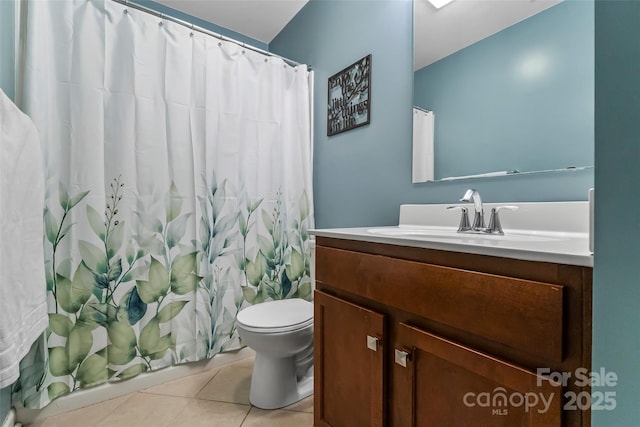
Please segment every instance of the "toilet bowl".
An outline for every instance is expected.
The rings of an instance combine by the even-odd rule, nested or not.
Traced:
[[[250,402],[255,406],[262,409],[276,409],[292,404],[312,394],[313,390],[313,304],[302,299],[289,299],[265,302],[248,307],[240,311],[237,316],[237,329],[243,343],[254,350],[256,354],[251,378],[250,395]]]

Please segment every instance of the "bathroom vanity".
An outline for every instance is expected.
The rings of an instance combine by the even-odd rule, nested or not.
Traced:
[[[405,206],[399,227],[316,230],[315,348],[315,426],[590,426],[590,413],[584,401],[591,389],[575,375],[591,371],[591,294],[593,257],[588,250],[588,233],[583,233],[587,219],[581,217],[586,204],[570,206],[581,219],[569,221],[570,231],[547,230],[565,224],[522,232],[518,227],[515,213],[504,218],[505,236],[461,236],[443,225],[427,226],[403,224],[411,215]],[[442,221],[456,222],[450,215]],[[520,206],[525,215],[530,206]]]

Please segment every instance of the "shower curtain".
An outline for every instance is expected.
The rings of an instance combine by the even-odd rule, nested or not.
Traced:
[[[26,54],[24,64],[23,109],[36,122],[42,140],[47,179],[44,218],[44,236],[50,328],[21,364],[21,377],[14,387],[14,398],[29,408],[41,408],[52,400],[77,389],[125,379],[169,365],[200,360],[241,346],[235,326],[235,316],[241,308],[267,300],[295,297],[311,299],[309,228],[313,227],[311,96],[312,74],[303,66],[292,67],[279,58],[270,57],[108,0],[67,0],[63,1],[29,1],[26,5]]]

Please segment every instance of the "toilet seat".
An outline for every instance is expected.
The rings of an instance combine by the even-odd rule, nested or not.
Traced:
[[[309,320],[299,324],[287,326],[276,328],[254,327],[243,324],[238,321],[238,326],[247,331],[250,332],[265,334],[273,334],[280,333],[291,332],[313,325],[313,319]]]
[[[265,302],[248,307],[240,311],[237,316],[237,321],[238,325],[247,331],[266,334],[271,333],[280,333],[293,331],[307,327],[313,324],[313,304],[302,299],[295,298],[289,299]]]

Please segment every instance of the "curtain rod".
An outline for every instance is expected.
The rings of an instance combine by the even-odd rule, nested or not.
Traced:
[[[111,0],[122,5],[145,12],[164,20],[170,21],[188,28],[195,31],[226,41],[233,43],[242,47],[259,53],[264,55],[281,59],[289,65],[294,67],[300,65],[304,65],[297,62],[281,56],[247,44],[196,25],[194,24],[160,12],[129,0]],[[312,68],[310,65],[306,65],[309,72]]]
[[[427,109],[417,106],[413,106],[413,108],[427,113],[432,112],[432,110]]]

